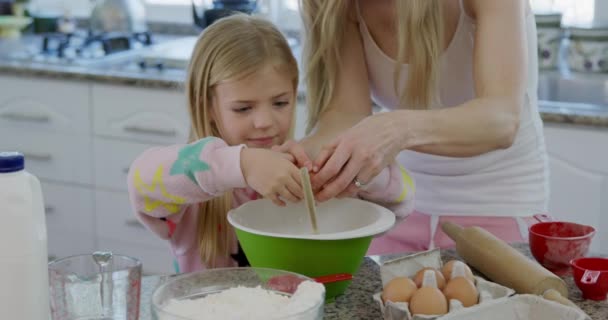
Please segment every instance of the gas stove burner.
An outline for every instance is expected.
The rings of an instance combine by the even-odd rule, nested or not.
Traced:
[[[93,34],[90,32],[82,32],[70,34],[56,33],[44,35],[41,53],[46,56],[62,59],[74,60],[79,59],[92,59],[107,56],[116,53],[151,45],[153,42],[151,34],[146,32],[128,34],[120,33],[113,33]]]

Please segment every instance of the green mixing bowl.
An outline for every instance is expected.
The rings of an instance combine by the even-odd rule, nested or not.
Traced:
[[[249,202],[229,212],[228,220],[235,229],[239,241],[252,267],[274,268],[299,273],[313,278],[327,275],[347,273],[354,275],[357,271],[373,238],[391,228],[395,222],[395,216],[391,211],[381,206],[362,200],[350,199],[333,199],[317,205],[317,222],[319,233],[313,234],[308,212],[303,202],[282,207],[275,206],[270,200],[264,199]],[[340,281],[326,284],[326,299],[330,300],[343,293],[351,281]]]

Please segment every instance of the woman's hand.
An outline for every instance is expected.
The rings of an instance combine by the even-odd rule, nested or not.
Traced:
[[[294,157],[289,154],[283,154],[272,150],[252,148],[243,148],[241,152],[241,169],[246,182],[249,186],[264,197],[270,199],[276,204],[280,206],[285,206],[283,199],[293,202],[297,202],[301,200],[303,196],[301,184],[300,173],[297,166],[293,162],[295,161]]]
[[[367,184],[395,159],[396,155],[403,149],[400,143],[402,134],[397,122],[391,112],[370,115],[351,128],[347,130],[321,149],[313,164],[321,170],[312,177],[313,190],[320,190],[316,195],[317,201],[325,201],[339,195],[343,196],[353,193],[355,179],[362,185]]]

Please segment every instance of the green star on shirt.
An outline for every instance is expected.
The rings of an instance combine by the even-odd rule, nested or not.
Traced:
[[[206,144],[212,140],[212,138],[205,138],[185,146],[178,153],[178,157],[172,166],[170,171],[170,175],[177,175],[182,174],[187,176],[193,183],[197,184],[194,174],[197,172],[210,170],[210,166],[199,158],[202,150]]]

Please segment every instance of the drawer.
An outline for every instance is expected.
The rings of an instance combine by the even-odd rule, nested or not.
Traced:
[[[59,133],[43,133],[0,128],[0,150],[16,150],[22,152],[25,156],[26,166],[26,170],[40,178],[64,182],[70,182],[89,185],[92,184],[92,174],[91,159],[92,155],[91,140],[90,136],[61,134]]]
[[[35,79],[27,77],[14,77],[0,76],[0,128],[26,129],[30,131],[77,133],[89,133],[91,126],[90,95],[89,84],[56,80]]]
[[[93,149],[95,162],[94,177],[96,186],[118,190],[127,191],[127,176],[130,165],[143,151],[154,146],[152,145],[130,142],[126,142],[115,140],[96,138]]]
[[[185,94],[180,91],[143,89],[130,87],[95,84],[92,90],[92,97],[94,120],[94,131],[96,135],[138,141],[154,143],[167,143],[186,142],[188,138],[190,125],[186,103]]]
[[[95,251],[95,237],[93,233],[89,233],[72,231],[68,232],[64,229],[60,229],[48,228],[47,232],[48,234],[48,255],[51,260],[62,258],[74,255],[91,253]]]
[[[109,237],[99,237],[97,240],[97,250],[110,251],[116,254],[120,254],[130,256],[139,259],[142,263],[143,272],[147,275],[158,274],[171,274],[175,273],[174,267],[173,263],[174,259],[168,246],[168,241],[166,246],[157,248],[156,249],[127,242],[126,242]]]
[[[93,198],[93,191],[85,187],[79,187],[47,182],[43,180],[41,184],[45,205],[46,221],[47,229],[81,232],[89,235],[94,233]]]
[[[98,236],[119,240],[148,247],[152,249],[167,248],[168,242],[158,237],[139,222],[132,211],[127,192],[116,192],[97,190],[95,192],[95,218],[96,232]]]

